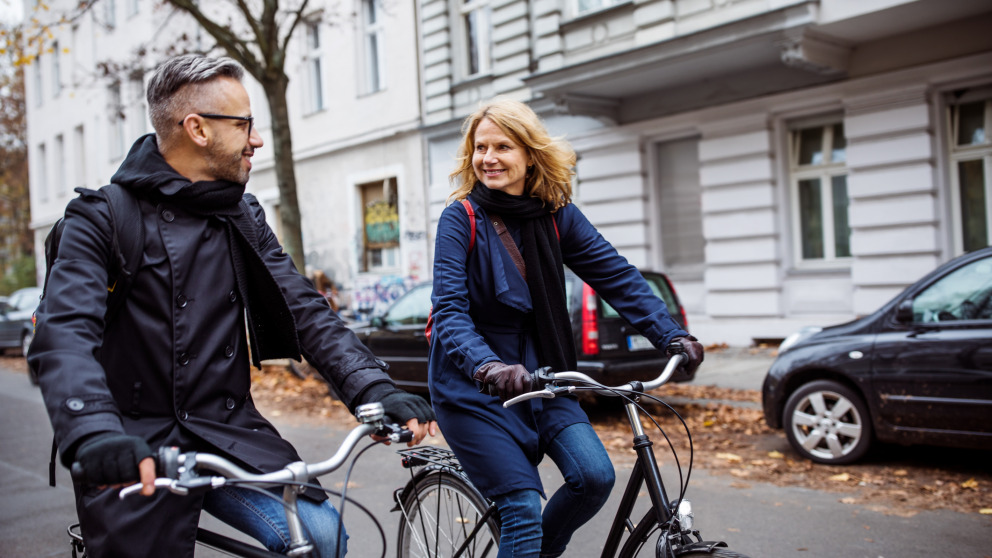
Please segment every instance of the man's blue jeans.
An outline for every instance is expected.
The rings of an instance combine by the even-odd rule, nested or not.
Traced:
[[[497,558],[524,558],[561,556],[575,531],[593,517],[607,501],[615,481],[615,473],[606,451],[592,427],[585,422],[564,428],[546,449],[546,453],[558,465],[565,482],[551,498],[541,513],[541,495],[536,490],[520,490],[497,496],[493,498],[499,510],[502,524],[499,552]]]
[[[268,550],[283,553],[289,550],[290,537],[281,495],[282,488],[275,489],[270,493],[274,498],[243,488],[226,487],[205,493],[203,509],[215,517],[261,542]],[[314,545],[314,556],[321,558],[341,558],[346,554],[348,533],[342,532],[342,537],[338,536],[339,513],[328,500],[318,503],[300,497],[297,502],[298,513],[308,540]],[[339,552],[334,549],[340,539]]]

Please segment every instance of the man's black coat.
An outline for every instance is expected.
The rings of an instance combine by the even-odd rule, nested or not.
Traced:
[[[37,372],[62,455],[70,454],[79,439],[101,431],[124,432],[144,437],[152,448],[173,444],[184,450],[208,451],[229,457],[250,471],[275,471],[300,457],[255,408],[250,395],[249,353],[243,305],[236,283],[226,226],[216,218],[196,215],[175,202],[141,200],[145,242],[143,259],[124,307],[110,323],[104,323],[111,238],[107,202],[98,196],[83,196],[68,203],[59,254],[50,275],[48,291],[37,312],[37,331],[28,359]],[[391,381],[380,369],[386,366],[372,355],[330,309],[326,301],[296,269],[267,224],[257,200],[248,196],[264,263],[279,284],[296,324],[303,356],[333,384],[345,403],[352,406],[363,390],[373,384]],[[142,197],[152,193],[161,200],[192,183],[174,171],[159,154],[153,134],[139,139],[112,180]],[[155,529],[171,530],[163,523],[188,524],[190,519],[157,515]],[[137,526],[143,501],[125,506],[137,515],[121,522]],[[100,498],[103,512],[91,508],[88,513],[112,513],[115,498]],[[198,503],[176,503],[192,512],[193,526]],[[174,536],[185,539],[188,530]]]

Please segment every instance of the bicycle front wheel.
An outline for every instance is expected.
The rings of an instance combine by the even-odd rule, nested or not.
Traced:
[[[475,558],[496,557],[501,529],[495,511],[473,486],[459,476],[445,471],[437,471],[418,480],[403,502],[398,535],[397,558]]]
[[[664,534],[661,526],[655,519],[656,515],[652,510],[647,513],[637,525],[623,545],[619,554],[620,558],[668,558],[667,554],[663,555],[658,552],[658,538]],[[714,548],[712,552],[700,550],[676,551],[676,558],[748,558],[748,556],[732,551],[726,548]]]

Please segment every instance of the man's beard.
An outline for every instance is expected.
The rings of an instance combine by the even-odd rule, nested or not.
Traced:
[[[220,146],[215,144],[211,146],[208,155],[208,167],[216,180],[224,180],[241,184],[246,184],[249,178],[249,171],[243,168],[242,158],[244,154],[243,150],[235,154],[228,153]]]

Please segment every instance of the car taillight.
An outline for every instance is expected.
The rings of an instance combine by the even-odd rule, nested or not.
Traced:
[[[597,295],[588,284],[583,283],[582,296],[582,317],[581,340],[581,350],[583,355],[594,355],[599,353],[599,336],[597,314]]]

